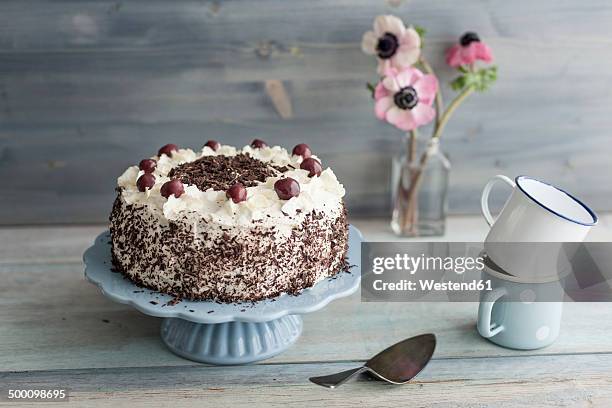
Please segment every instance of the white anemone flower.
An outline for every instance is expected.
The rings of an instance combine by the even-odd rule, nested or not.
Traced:
[[[420,54],[421,40],[419,35],[413,27],[406,28],[402,20],[395,16],[391,15],[382,15],[375,18],[373,27],[373,31],[368,31],[363,35],[361,47],[363,52],[369,55],[375,55],[378,60],[378,67],[377,71],[379,75],[384,75],[387,70],[391,68],[401,69],[412,66],[419,58]]]

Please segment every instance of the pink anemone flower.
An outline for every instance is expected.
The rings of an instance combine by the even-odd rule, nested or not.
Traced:
[[[388,70],[385,77],[380,81],[375,90],[374,95],[376,101],[375,106],[376,117],[380,120],[384,120],[402,130],[409,131],[433,121],[435,114],[435,110],[432,106],[438,87],[438,80],[434,75],[424,74],[418,69],[409,67],[402,70]]]
[[[447,51],[446,58],[447,64],[452,67],[457,67],[465,65],[470,65],[479,60],[489,63],[492,62],[493,58],[490,48],[485,43],[481,42],[477,34],[473,32],[467,32],[461,36],[458,43],[454,45]]]
[[[420,54],[421,40],[419,35],[413,27],[406,28],[402,20],[397,17],[390,15],[382,15],[375,18],[373,27],[373,31],[368,31],[363,35],[362,42],[362,51],[369,55],[376,55],[378,62],[378,74],[381,75],[388,69],[393,68],[399,69],[411,66],[419,59]]]

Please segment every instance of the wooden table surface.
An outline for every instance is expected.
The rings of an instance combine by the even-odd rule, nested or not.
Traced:
[[[0,228],[0,391],[6,393],[6,388],[69,388],[69,405],[80,406],[193,406],[236,407],[243,406],[324,407],[487,406],[511,407],[520,406],[612,406],[612,304],[573,303],[565,305],[561,334],[558,340],[548,348],[526,352],[500,348],[479,337],[475,330],[477,303],[361,303],[359,294],[334,302],[321,311],[304,316],[304,331],[297,343],[284,354],[258,364],[232,367],[205,366],[177,357],[166,349],[159,337],[160,320],[108,300],[83,277],[82,253],[105,226]],[[393,386],[363,379],[345,385],[336,390],[327,390],[309,383],[308,377],[352,368],[395,341],[426,332],[434,332],[438,338],[438,347],[431,363],[415,380],[405,386]],[[445,239],[459,241],[481,241],[487,230],[480,217],[452,217]],[[383,220],[353,220],[369,240],[393,240]],[[589,238],[606,242],[612,238],[612,217],[607,216]],[[20,402],[17,406],[39,405]]]

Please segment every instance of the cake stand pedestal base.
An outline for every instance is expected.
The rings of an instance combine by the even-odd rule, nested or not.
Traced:
[[[194,361],[218,365],[232,365],[250,363],[270,358],[284,351],[298,339],[302,331],[302,318],[297,315],[288,315],[277,319],[264,322],[242,322],[236,321],[220,323],[198,323],[178,318],[165,318],[162,323],[161,330],[161,338],[171,351],[183,357]]]
[[[148,315],[162,318],[161,335],[163,341],[171,351],[183,357],[194,361],[219,365],[230,365],[250,363],[270,358],[286,350],[298,339],[302,331],[302,320],[300,315],[320,310],[333,300],[351,295],[359,289],[361,256],[360,251],[363,238],[358,230],[349,225],[348,265],[353,265],[348,272],[340,271],[331,278],[322,280],[312,287],[304,289],[297,296],[284,294],[277,297],[244,304],[236,303],[220,303],[210,300],[193,301],[185,299],[176,304],[174,296],[142,288],[112,270],[111,239],[108,231],[99,235],[92,246],[84,252],[85,276],[98,287],[106,297],[123,304],[127,304]]]

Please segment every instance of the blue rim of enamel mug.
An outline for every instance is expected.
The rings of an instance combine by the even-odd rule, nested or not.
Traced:
[[[598,217],[595,212],[580,200],[571,194],[564,190],[556,186],[546,182],[524,175],[520,175],[515,178],[515,182],[519,189],[528,197],[537,204],[546,210],[564,219],[574,223],[586,226],[591,226],[596,225],[598,221]],[[565,194],[585,209],[589,214],[592,217],[593,221],[588,223],[583,222],[573,219],[558,212],[552,209],[539,201],[531,195],[520,185],[520,180],[527,179],[535,181],[552,187],[559,191]]]

